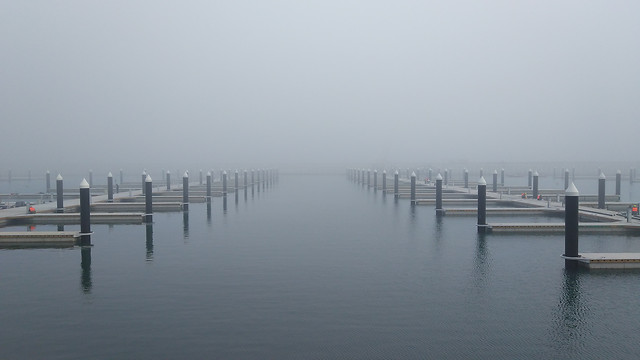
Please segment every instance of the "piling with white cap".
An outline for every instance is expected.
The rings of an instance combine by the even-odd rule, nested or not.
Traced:
[[[441,214],[443,213],[442,202],[443,192],[442,187],[443,183],[443,179],[440,173],[436,176],[436,214]]]
[[[485,233],[487,228],[486,217],[486,189],[487,183],[483,176],[479,178],[477,189],[478,194],[477,225],[477,233]]]
[[[530,168],[528,171],[528,187],[531,188],[532,186],[532,182],[533,172]]]
[[[411,175],[411,205],[415,205],[416,199],[416,175],[414,171]]]
[[[378,173],[377,169],[374,169],[373,175],[374,173],[373,179],[373,183],[374,191],[377,191],[378,183]]]
[[[141,177],[142,181],[142,194],[144,195],[146,190],[145,189],[145,184],[147,175],[146,170],[143,170]]]
[[[90,187],[88,182],[84,178],[80,184],[80,246],[87,246],[91,245],[90,237],[91,233],[90,220]]]
[[[600,172],[598,183],[598,208],[601,209],[605,209],[605,186],[606,178],[603,172]]]
[[[396,169],[396,171],[394,174],[394,197],[397,198],[399,197],[399,173]]]
[[[497,179],[498,175],[497,170],[494,170],[493,175],[493,179],[492,190],[493,192],[497,192]]]
[[[107,184],[108,202],[113,202],[113,176],[111,172],[109,172],[108,175],[107,180]]]
[[[145,181],[145,222],[150,224],[153,220],[152,199],[152,180],[150,176],[151,175],[147,175]]]
[[[449,172],[448,169],[445,168],[444,171],[444,183],[443,183],[444,185],[448,185]]]
[[[370,187],[371,183],[371,171],[369,168],[367,171],[367,178],[366,183],[367,187]]]
[[[171,171],[167,170],[166,175],[166,189],[167,191],[171,189],[171,177],[170,172]]]
[[[532,190],[534,199],[537,199],[539,194],[539,175],[537,171],[536,170],[533,174],[533,188]]]
[[[237,195],[237,193],[239,186],[239,174],[237,169],[236,168],[234,175],[234,188]]]
[[[245,170],[247,169],[243,170],[243,181],[245,190],[245,192],[248,185],[248,179],[247,170]]]
[[[223,196],[227,196],[227,173],[225,170],[222,175],[223,183]],[[258,178],[259,176],[259,171],[258,173]]]
[[[501,186],[504,186],[505,184],[504,178],[505,170],[504,168],[501,168],[501,172],[500,177],[501,175],[501,180],[500,182]]]
[[[619,170],[617,170],[616,174],[615,193],[616,195],[620,196],[621,194],[621,171]]]
[[[64,212],[63,199],[63,177],[59,173],[56,179],[56,194],[57,206],[56,213],[62,213]]]
[[[211,172],[207,172],[206,177],[206,191],[207,201],[210,202],[211,200],[212,193],[211,191],[212,183],[211,185],[212,179],[212,177]]]
[[[199,171],[199,185],[203,185],[203,171],[201,168]]]
[[[566,190],[569,186],[569,168],[565,169],[564,178],[564,189]]]
[[[387,175],[386,170],[383,170],[382,179],[382,189],[383,195],[386,195],[387,181]]]
[[[46,172],[46,191],[47,195],[49,193],[51,188],[50,187],[50,172],[48,169]]]
[[[187,172],[185,171],[183,175],[183,210],[189,210],[189,176]]]
[[[464,188],[469,188],[469,173],[467,169],[464,169]]]
[[[575,259],[566,259],[568,258],[575,258],[579,257],[578,248],[578,237],[579,215],[579,192],[572,182],[565,191],[565,251],[563,255],[565,258],[565,267],[575,267],[576,263]]]

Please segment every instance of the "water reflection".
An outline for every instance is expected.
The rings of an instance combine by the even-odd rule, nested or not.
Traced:
[[[238,205],[239,201],[239,196],[238,192],[235,192],[235,205]]]
[[[188,211],[184,211],[183,214],[183,239],[187,240],[189,237],[189,213]]]
[[[227,212],[227,207],[228,209],[227,202],[227,196],[223,196],[223,213],[226,214]]]
[[[82,246],[81,249],[81,267],[82,271],[81,276],[81,285],[83,293],[87,294],[91,293],[92,286],[91,271],[91,246]]]
[[[147,224],[146,227],[146,260],[148,261],[152,261],[153,259],[153,225],[151,224]]]
[[[485,233],[476,233],[476,255],[474,259],[473,286],[477,289],[484,289],[487,282],[487,276],[489,272],[490,268],[490,257],[489,250],[487,246],[486,235]]]
[[[57,225],[57,231],[65,231],[65,228],[63,224],[59,224],[61,225]]]
[[[565,352],[566,350],[575,353],[582,348],[583,339],[589,331],[589,325],[586,320],[586,316],[589,311],[588,306],[582,297],[581,290],[581,276],[584,276],[583,271],[569,271],[565,270],[562,289],[560,296],[557,312],[554,316],[554,320],[553,343]]]
[[[207,199],[206,209],[207,215],[207,224],[210,226],[212,222],[212,209],[211,198]]]

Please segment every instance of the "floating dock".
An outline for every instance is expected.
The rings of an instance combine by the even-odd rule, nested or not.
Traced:
[[[76,244],[77,240],[80,236],[78,232],[52,231],[28,231],[26,232],[0,232],[0,247],[4,248],[9,247],[72,247]]]
[[[580,253],[579,257],[562,257],[568,260],[573,260],[577,261],[579,265],[591,269],[640,269],[640,253]]]

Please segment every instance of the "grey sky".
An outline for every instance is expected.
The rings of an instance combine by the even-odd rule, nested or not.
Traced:
[[[171,165],[187,161],[204,166],[220,163],[269,164],[309,162],[349,164],[462,160],[480,161],[613,160],[635,161],[640,127],[640,1],[99,1],[4,1],[0,3],[0,108],[3,133],[0,149],[4,164],[33,163],[35,167],[63,161],[81,164],[155,163]],[[38,151],[26,151],[28,142]]]

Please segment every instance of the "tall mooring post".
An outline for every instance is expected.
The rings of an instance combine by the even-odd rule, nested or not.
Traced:
[[[90,168],[89,173],[89,187],[92,188],[93,188],[93,172]]]
[[[501,186],[504,186],[505,183],[504,178],[505,170],[503,167],[501,170],[501,178],[500,182]]]
[[[463,174],[464,180],[464,188],[469,188],[469,174],[468,169],[464,169],[464,176]]]
[[[600,172],[598,183],[598,208],[601,209],[605,209],[605,186],[606,178],[603,172]]]
[[[80,185],[80,246],[87,246],[91,245],[91,237],[90,214],[90,187],[86,179],[83,179]]]
[[[619,196],[621,195],[621,171],[619,170],[618,169],[616,173],[615,188],[615,194]]]
[[[243,182],[245,190],[246,190],[246,189],[248,185],[248,179],[247,170],[245,170],[247,169],[243,170]]]
[[[211,190],[212,186],[212,177],[211,172],[207,172],[206,177],[206,193],[207,201],[209,201],[211,200],[212,192]]]
[[[397,199],[399,196],[399,173],[396,169],[396,171],[394,174],[394,197]]]
[[[478,181],[477,191],[478,193],[478,198],[477,221],[477,229],[478,233],[485,233],[487,228],[486,217],[486,188],[487,184],[485,179],[482,176]]]
[[[166,191],[171,190],[171,175],[169,170],[167,170],[166,175]]]
[[[444,171],[444,185],[448,185],[449,172],[448,169],[445,168]]]
[[[113,176],[111,172],[109,172],[107,178],[107,189],[108,197],[107,201],[109,202],[113,202]]]
[[[189,210],[189,176],[187,172],[185,171],[183,175],[183,206],[183,210]]]
[[[46,191],[47,195],[49,193],[51,188],[50,185],[50,172],[48,169],[46,172]]]
[[[203,185],[203,171],[201,168],[199,171],[199,185]]]
[[[416,175],[414,171],[411,175],[411,205],[415,205],[416,199]]]
[[[152,197],[152,178],[148,174],[145,180],[145,218],[144,222],[147,223],[152,223],[153,221]]]
[[[579,192],[572,182],[565,191],[565,251],[563,255],[565,258],[565,268],[573,268],[577,267],[577,263],[576,259],[579,257],[578,248],[578,237],[579,215]]]
[[[539,175],[537,171],[533,174],[532,188],[533,196],[534,199],[537,199],[539,194]]]
[[[493,175],[493,179],[492,190],[493,192],[497,192],[497,185],[498,175],[497,170],[494,170]]]
[[[56,180],[56,194],[57,206],[56,213],[62,213],[64,212],[63,199],[63,179],[60,173],[57,177]]]
[[[434,169],[430,168],[428,170],[428,176],[429,182],[433,182],[433,178],[432,176],[433,170]]]
[[[383,195],[386,195],[387,181],[387,175],[386,170],[383,170],[382,179],[382,189]]]
[[[222,176],[223,186],[223,196],[227,196],[227,173],[228,172],[224,171]],[[258,181],[260,181],[259,178],[259,170],[258,173]]]
[[[371,183],[371,171],[369,168],[367,171],[367,178],[366,183],[367,187],[370,187]]]
[[[443,213],[442,203],[444,202],[442,200],[443,196],[443,191],[442,187],[443,179],[440,173],[436,176],[436,214],[438,215]]]
[[[253,188],[255,181],[255,173],[254,169],[251,169],[251,184]]]
[[[566,190],[569,186],[569,169],[565,169],[564,178],[564,189]]]
[[[378,173],[377,169],[375,169],[373,179],[374,179],[373,184],[374,190],[377,191],[378,183]]]
[[[235,170],[234,177],[234,189],[236,192],[237,193],[239,186],[239,175],[238,170]]]
[[[145,188],[145,184],[147,175],[146,170],[143,170],[141,177],[142,181],[142,194],[144,195],[146,190]]]
[[[531,188],[532,188],[533,173],[531,168],[530,170],[529,168],[528,173],[528,187]]]

